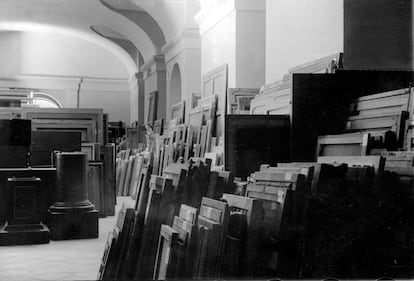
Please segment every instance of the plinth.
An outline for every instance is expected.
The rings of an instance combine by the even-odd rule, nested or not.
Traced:
[[[88,162],[86,153],[76,152],[71,153],[66,152],[56,154],[56,170],[57,176],[56,197],[56,201],[49,209],[49,220],[48,225],[51,230],[51,240],[60,240],[86,238],[94,238],[98,237],[98,212],[93,204],[88,200],[87,185],[87,174]]]
[[[29,177],[18,178],[14,177],[12,178],[8,178],[8,183],[7,188],[9,188],[11,196],[9,203],[11,212],[9,217],[5,224],[0,227],[0,246],[10,245],[33,244],[38,244],[49,243],[50,231],[40,220],[41,214],[41,193],[40,188],[41,178]]]

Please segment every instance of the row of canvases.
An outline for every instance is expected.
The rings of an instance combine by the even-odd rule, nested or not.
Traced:
[[[166,167],[162,176],[151,174],[152,166],[144,156],[135,156],[141,164],[137,187],[132,194],[135,204],[133,208],[122,207],[115,228],[108,238],[99,274],[99,280],[137,280],[245,278],[325,278],[330,275],[339,278],[378,278],[385,276],[405,278],[413,275],[414,230],[413,223],[413,177],[401,171],[414,171],[414,152],[383,152],[381,156],[318,157],[317,162],[300,162],[280,163],[276,166],[263,165],[244,182],[235,181],[229,172],[211,170],[211,160],[206,158],[191,158],[187,163],[173,163]]]
[[[297,67],[282,80],[265,86],[261,90],[247,89],[225,89],[223,94],[204,95],[191,104],[188,118],[184,124],[184,101],[174,105],[170,122],[165,127],[162,120],[149,119],[146,129],[146,146],[119,151],[117,159],[117,196],[132,196],[136,205],[132,208],[122,207],[114,230],[109,234],[98,280],[258,278],[379,278],[386,276],[405,278],[414,276],[414,191],[414,165],[413,138],[412,73],[340,70],[340,54]],[[224,75],[212,73],[204,80],[219,86]],[[232,117],[239,114],[238,123],[242,128],[239,132],[230,126]],[[136,132],[131,129],[128,137],[131,145]],[[206,90],[216,88],[206,84]]]

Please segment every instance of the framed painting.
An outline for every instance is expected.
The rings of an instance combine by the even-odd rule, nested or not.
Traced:
[[[259,94],[260,89],[252,88],[229,88],[227,92],[227,114],[233,115],[236,114],[250,114],[250,102],[255,96]]]

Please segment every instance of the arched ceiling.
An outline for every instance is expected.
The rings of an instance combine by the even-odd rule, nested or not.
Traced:
[[[199,0],[58,0],[0,0],[0,32],[9,30],[53,32],[73,35],[89,40],[106,48],[118,56],[127,66],[130,72],[137,72],[139,65],[137,58],[140,63],[150,61],[154,55],[160,54],[162,47],[178,33],[186,25],[192,27],[195,12],[200,8]]]
[[[136,6],[127,0],[122,1],[112,1],[111,3],[107,0],[100,0],[101,3],[109,9],[125,17],[137,25],[144,30],[151,40],[155,47],[158,52],[166,42],[164,34],[157,22],[147,12]],[[114,6],[112,2],[116,3]]]

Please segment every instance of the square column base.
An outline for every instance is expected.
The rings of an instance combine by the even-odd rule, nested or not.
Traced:
[[[64,212],[60,213],[56,212],[51,212],[49,209],[48,227],[49,225],[52,240],[66,240],[73,239],[98,238],[98,220],[99,214],[97,210],[93,210],[85,212]]]
[[[9,226],[7,222],[0,227],[0,246],[18,245],[33,244],[44,244],[49,243],[50,239],[50,232],[47,226],[41,223],[37,224],[17,225],[10,225]]]

